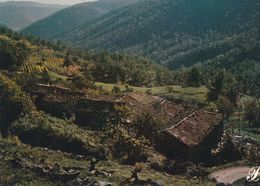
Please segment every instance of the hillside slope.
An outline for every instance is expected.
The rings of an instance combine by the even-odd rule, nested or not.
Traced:
[[[45,19],[39,21],[29,26],[21,32],[25,34],[39,36],[43,38],[47,38],[49,39],[66,33],[74,29],[82,24],[86,22],[94,19],[98,17],[115,9],[137,2],[138,0],[102,0],[94,2],[89,2],[75,5],[67,8]]]
[[[68,34],[62,36],[58,38],[68,43],[85,48],[90,48],[101,49],[106,48],[115,51],[124,51],[142,55],[151,58],[157,62],[167,64],[169,67],[174,68],[182,66],[188,66],[214,58],[220,54],[222,54],[237,46],[242,45],[241,40],[244,41],[243,45],[250,45],[249,42],[257,38],[259,25],[260,11],[260,3],[256,0],[249,1],[247,0],[218,0],[208,1],[200,0],[196,1],[188,0],[162,0],[160,1],[152,0],[142,2],[116,10],[103,16],[96,20],[87,22]],[[254,28],[255,35],[247,33]]]
[[[29,25],[35,21],[42,19],[48,16],[65,7],[66,6],[59,5],[55,5],[43,4],[31,2],[14,2],[9,1],[11,2],[0,3],[0,24],[8,27],[15,30],[18,30],[25,27]]]

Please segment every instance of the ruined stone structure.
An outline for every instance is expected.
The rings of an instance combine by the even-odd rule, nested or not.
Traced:
[[[116,112],[115,105],[124,105],[127,103],[113,99],[113,97],[103,97],[99,96],[95,97],[87,95],[84,91],[75,91],[67,88],[56,86],[38,84],[27,88],[27,90],[31,95],[35,97],[35,103],[37,107],[46,112],[58,117],[62,117],[66,116],[68,118],[75,114],[76,123],[81,126],[90,128],[94,129],[98,129],[103,127],[105,122]]]

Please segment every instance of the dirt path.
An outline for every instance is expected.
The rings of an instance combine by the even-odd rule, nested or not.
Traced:
[[[248,173],[250,169],[250,167],[245,167],[241,166],[239,167],[234,167],[218,170],[212,173],[210,176],[211,179],[215,179],[218,183],[231,184],[240,179],[248,176]]]

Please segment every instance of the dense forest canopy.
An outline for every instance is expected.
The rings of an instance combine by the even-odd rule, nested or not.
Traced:
[[[160,1],[143,1],[114,11],[101,16],[99,18],[88,21],[72,31],[57,38],[76,45],[82,47],[100,49],[109,49],[119,51],[125,51],[150,57],[155,61],[159,63],[169,64],[174,67],[185,66],[206,60],[224,52],[232,47],[232,43],[236,41],[241,37],[246,37],[244,32],[259,27],[259,2],[255,0],[251,1],[245,0],[233,1],[235,0],[223,1],[198,1],[184,0],[180,1],[172,0],[164,0]],[[189,62],[191,58],[193,62]]]

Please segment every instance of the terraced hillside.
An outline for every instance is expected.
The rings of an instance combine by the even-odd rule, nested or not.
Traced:
[[[12,184],[57,185],[111,184],[116,185],[167,185],[174,183],[181,185],[199,185],[203,184],[212,185],[213,183],[206,179],[189,180],[184,176],[176,176],[175,173],[179,171],[172,168],[177,164],[160,151],[157,133],[167,125],[161,119],[165,115],[169,120],[178,114],[178,120],[187,115],[182,104],[169,101],[162,98],[143,93],[132,93],[131,86],[119,92],[107,89],[108,84],[96,83],[92,73],[101,61],[103,65],[112,61],[122,62],[122,59],[127,59],[133,66],[141,64],[150,68],[150,73],[154,75],[153,71],[165,73],[164,69],[141,58],[113,54],[107,60],[103,61],[108,54],[90,53],[86,56],[77,56],[68,48],[39,40],[29,40],[2,28],[0,38],[0,145],[1,149],[0,154],[1,170],[0,182],[8,185]],[[157,119],[147,113],[147,107],[154,113],[160,112]],[[140,133],[143,129],[138,126],[143,122],[145,128],[148,123],[147,133]],[[157,101],[144,107],[143,101],[150,102],[151,99]],[[107,70],[111,67],[107,66],[105,77],[113,73]],[[158,112],[157,104],[161,105],[163,109]],[[181,93],[186,90],[176,86]],[[130,72],[126,79],[133,79]],[[137,100],[127,100],[133,97]],[[159,92],[161,88],[154,88]],[[136,91],[140,90],[145,89],[140,87]],[[203,167],[202,172],[207,172]],[[189,169],[185,165],[183,169]],[[201,88],[202,92],[207,89]]]

